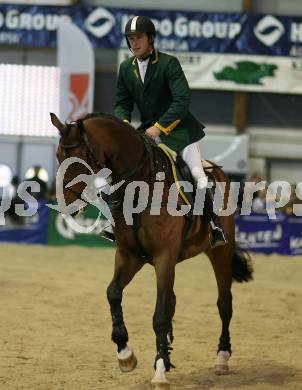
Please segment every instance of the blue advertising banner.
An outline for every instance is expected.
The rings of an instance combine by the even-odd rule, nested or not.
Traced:
[[[46,201],[39,201],[39,205],[37,213],[31,217],[24,218],[24,223],[20,224],[13,224],[5,225],[0,227],[0,242],[12,243],[35,244],[47,244],[48,234],[48,221],[49,209],[46,205]]]
[[[287,254],[294,255],[302,255],[302,217],[290,217],[292,218],[288,218],[287,222],[286,241],[288,242],[286,255]]]
[[[269,219],[266,214],[254,214],[250,216],[238,216],[236,220],[236,240],[241,248],[246,249],[250,251],[269,254],[276,253],[286,255],[302,255],[302,217],[288,217],[282,213],[278,213],[276,220]]]
[[[62,7],[48,6],[34,6],[1,4],[0,9],[0,44],[42,47],[56,47],[57,43],[56,31],[61,20],[72,21],[85,32],[95,48],[110,48],[115,49],[127,46],[123,36],[124,27],[129,18],[134,15],[143,14],[153,19],[158,32],[157,45],[162,50],[200,52],[211,53],[254,54],[281,56],[295,56],[302,55],[302,17],[275,16],[258,14],[175,11],[138,10],[133,9],[87,6]]]
[[[257,252],[270,254],[271,253],[278,253],[283,250],[285,230],[284,225],[286,218],[284,214],[278,215],[276,220],[270,220],[267,214],[255,214],[248,216],[241,216],[236,219],[236,240],[241,248]]]

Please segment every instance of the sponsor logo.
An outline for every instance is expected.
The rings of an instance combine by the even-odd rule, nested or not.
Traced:
[[[214,72],[214,76],[216,80],[221,81],[231,81],[237,84],[248,85],[264,85],[264,81],[261,79],[268,77],[274,77],[278,67],[276,64],[260,63],[255,62],[245,60],[247,61],[238,61],[233,64],[225,66],[222,70],[218,72]]]
[[[259,21],[259,22],[254,29],[254,33],[255,35],[258,39],[260,41],[265,45],[269,47],[274,45],[281,37],[284,34],[285,30],[283,25],[279,20],[274,17],[270,15],[267,15]]]
[[[85,116],[88,112],[89,90],[89,83],[90,77],[88,73],[86,74],[70,74],[69,92],[69,96],[68,98],[70,106],[70,110],[68,116],[68,121],[71,122]]]
[[[89,15],[85,21],[85,26],[88,31],[93,35],[98,38],[102,38],[108,34],[112,29],[115,24],[115,19],[113,15],[105,9],[103,8],[97,8],[89,14]]]
[[[49,31],[53,31],[57,29],[61,21],[68,22],[72,22],[71,16],[66,14],[47,14],[36,12],[32,13],[26,12],[22,12],[18,9],[12,8],[7,11],[7,13],[0,12],[0,28],[4,28],[10,30],[20,30],[31,31],[29,30],[40,31],[45,30]]]
[[[298,236],[294,236],[290,237],[290,249],[293,250],[297,250],[302,249],[302,235]]]
[[[236,239],[244,249],[245,247],[254,248],[268,247],[274,248],[279,246],[281,242],[283,232],[281,224],[277,224],[275,229],[270,228],[265,230],[260,230],[253,232],[240,231],[238,226],[236,226]]]

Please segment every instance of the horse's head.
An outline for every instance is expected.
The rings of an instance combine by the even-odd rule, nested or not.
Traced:
[[[82,193],[88,183],[91,184],[92,173],[98,174],[93,178],[101,179],[103,188],[107,182],[107,178],[110,176],[109,182],[115,187],[119,184],[131,179],[136,174],[141,171],[149,157],[145,150],[144,143],[141,137],[135,132],[131,126],[124,123],[123,121],[108,114],[96,113],[92,113],[87,115],[83,120],[79,120],[66,125],[61,122],[55,114],[51,114],[51,122],[58,130],[60,134],[60,139],[57,150],[57,158],[60,165],[57,177],[63,185],[62,191],[58,191],[58,180],[57,181],[57,197],[59,204],[63,194],[64,205],[69,205],[77,200],[81,198]],[[72,162],[72,158],[77,160]]]
[[[92,174],[93,170],[91,162],[89,158],[89,152],[83,129],[78,125],[82,122],[75,122],[65,125],[61,122],[55,114],[51,113],[50,115],[52,124],[57,128],[60,134],[60,138],[56,153],[57,159],[60,165],[57,176],[57,198],[59,203],[63,201],[67,206],[81,198],[82,193],[86,186],[85,178]],[[77,214],[77,210],[71,214]],[[58,191],[58,189],[59,188],[63,191]],[[61,187],[58,185],[60,183]]]

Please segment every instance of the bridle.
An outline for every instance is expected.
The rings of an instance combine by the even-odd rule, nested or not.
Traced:
[[[83,132],[80,126],[78,126],[78,122],[73,122],[67,125],[66,126],[61,137],[59,141],[59,147],[63,150],[63,154],[64,160],[67,156],[67,152],[83,145],[86,149],[86,162],[92,169],[93,163],[99,168],[100,164],[98,162],[95,158],[88,141],[86,133]],[[64,140],[72,127],[79,127],[80,133],[81,138],[76,142],[69,144],[64,143]],[[68,190],[75,195],[77,199],[81,199],[81,193],[76,191],[71,187],[67,187],[68,182],[64,178],[63,183],[63,190]],[[92,174],[88,166],[86,171],[87,175]],[[82,144],[84,140],[84,145]]]
[[[101,164],[95,156],[89,141],[85,128],[84,124],[82,120],[78,120],[75,122],[73,122],[67,125],[66,126],[61,137],[59,141],[59,145],[63,152],[63,157],[66,158],[66,152],[81,146],[83,145],[86,150],[86,162],[89,167],[93,170],[93,165],[99,170],[107,166],[106,165],[102,166]],[[129,171],[123,173],[117,177],[110,183],[112,187],[113,186],[121,181],[125,181],[123,185],[142,169],[148,160],[150,160],[152,154],[150,154],[151,146],[147,140],[143,135],[144,145],[144,149],[142,157],[138,165],[134,168]],[[68,134],[72,127],[77,127],[80,131],[80,139],[76,142],[69,144],[64,143],[64,139]],[[77,192],[71,187],[66,187],[69,181],[63,180],[63,189],[68,190],[75,195],[77,199],[81,199],[81,193]],[[87,167],[87,175],[92,175],[91,170]],[[107,196],[107,201],[109,201],[110,195]],[[151,166],[153,166],[153,162],[152,162]]]

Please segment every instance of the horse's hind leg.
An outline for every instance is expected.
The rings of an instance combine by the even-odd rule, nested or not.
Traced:
[[[144,263],[133,257],[121,252],[120,250],[117,250],[115,258],[115,267],[113,280],[112,280],[107,289],[107,296],[110,307],[113,328],[112,329],[112,341],[117,344],[118,349],[118,353],[117,355],[121,371],[126,372],[132,371],[136,367],[137,361],[133,351],[128,346],[128,333],[123,319],[122,300],[123,290],[144,264]]]
[[[231,355],[231,347],[229,327],[232,316],[232,296],[231,292],[232,280],[232,261],[234,249],[232,245],[230,243],[222,248],[210,249],[207,253],[211,261],[216,277],[218,289],[218,297],[217,304],[222,324],[222,329],[218,346],[217,359],[215,365],[215,374],[224,374],[228,373],[228,361]]]

